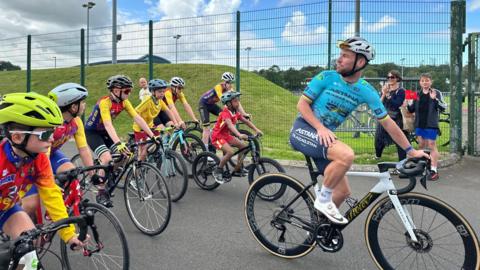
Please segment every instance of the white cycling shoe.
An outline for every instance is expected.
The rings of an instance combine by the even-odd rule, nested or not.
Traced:
[[[318,198],[317,198],[314,203],[314,207],[324,215],[333,223],[341,225],[344,225],[348,223],[348,219],[347,219],[341,214],[336,206],[332,201],[324,203],[321,203]]]

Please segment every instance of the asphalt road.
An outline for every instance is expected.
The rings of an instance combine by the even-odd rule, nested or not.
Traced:
[[[221,186],[214,191],[206,191],[199,189],[191,178],[188,190],[183,200],[173,204],[171,220],[166,230],[155,238],[141,234],[134,226],[127,215],[122,195],[115,196],[113,211],[121,221],[127,235],[131,257],[131,269],[241,269],[245,270],[254,269],[376,269],[366,249],[363,232],[364,224],[368,209],[347,228],[343,231],[345,242],[343,249],[334,254],[323,252],[318,248],[305,257],[293,260],[282,259],[274,256],[264,250],[254,239],[248,230],[244,216],[244,196],[248,186],[246,179],[235,178],[229,183]],[[440,180],[436,182],[428,182],[428,192],[418,185],[415,191],[427,193],[441,199],[459,210],[467,219],[478,234],[480,226],[480,205],[477,200],[480,183],[480,159],[465,158],[462,162],[452,167],[440,170]],[[376,180],[356,177],[350,179],[354,197],[360,198],[375,184]],[[287,173],[299,179],[308,179],[306,168],[289,168]],[[65,151],[69,154],[74,152],[70,150]]]

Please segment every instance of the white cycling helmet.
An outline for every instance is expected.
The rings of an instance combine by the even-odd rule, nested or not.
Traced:
[[[235,81],[235,77],[232,73],[228,72],[224,72],[222,75],[221,79],[227,82],[231,82]]]
[[[80,101],[88,97],[88,92],[86,88],[79,84],[75,83],[65,83],[60,85],[59,85],[53,89],[48,93],[48,97],[57,103],[58,107],[65,107],[74,103]]]
[[[184,87],[185,85],[185,81],[180,77],[172,77],[170,83],[171,86],[176,87]]]
[[[361,55],[365,56],[366,60],[369,61],[374,60],[375,56],[375,50],[373,46],[366,40],[360,37],[353,37],[347,39],[343,41],[338,42],[338,47],[342,49],[346,49]]]

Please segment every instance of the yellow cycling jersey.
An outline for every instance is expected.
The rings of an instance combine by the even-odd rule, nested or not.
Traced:
[[[187,101],[183,92],[179,93],[181,94],[175,95],[174,96],[173,91],[171,88],[167,88],[163,101],[168,105],[174,105],[178,99],[179,100],[183,103],[181,104],[186,104],[187,102]]]
[[[154,125],[154,119],[158,114],[161,111],[167,111],[168,109],[167,105],[161,100],[158,101],[156,105],[152,97],[151,96],[147,98],[136,107],[135,110],[145,121],[151,129]],[[135,122],[134,121],[133,128],[134,132],[138,132],[142,131],[141,127]]]

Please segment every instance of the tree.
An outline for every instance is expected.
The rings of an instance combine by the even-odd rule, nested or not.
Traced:
[[[11,62],[7,61],[1,61],[0,59],[0,71],[5,71],[16,70],[20,70],[22,69],[18,66],[12,64]]]

